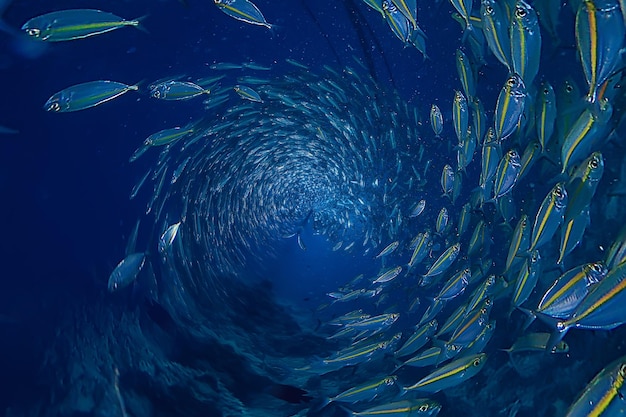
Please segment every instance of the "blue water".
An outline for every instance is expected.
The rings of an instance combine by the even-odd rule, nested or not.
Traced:
[[[350,342],[325,339],[335,331],[324,323],[358,307],[373,315],[401,310],[401,318],[384,336],[402,331],[407,338],[434,294],[416,286],[417,273],[396,279],[384,292],[385,297],[332,304],[329,296],[361,273],[371,282],[382,268],[406,264],[411,252],[405,247],[414,235],[433,226],[440,208],[446,206],[456,227],[460,209],[477,183],[480,170],[480,146],[463,180],[463,189],[455,205],[442,198],[439,177],[444,163],[456,164],[452,118],[453,90],[460,89],[454,55],[463,35],[449,2],[420,2],[418,22],[427,35],[428,59],[395,38],[384,19],[361,1],[255,0],[273,29],[241,23],[220,12],[210,1],[51,1],[23,0],[6,3],[2,19],[15,32],[29,18],[56,10],[87,7],[109,11],[129,19],[144,16],[145,31],[127,28],[87,39],[61,43],[32,42],[11,31],[0,32],[0,70],[4,81],[0,103],[0,125],[20,132],[0,135],[0,182],[3,237],[0,241],[3,286],[0,295],[0,368],[3,376],[0,407],[5,416],[238,416],[347,415],[337,406],[315,410],[321,400],[359,384],[390,374],[396,363],[389,356],[321,375],[297,371],[332,355]],[[370,164],[361,152],[358,167],[384,167],[384,172],[361,172],[380,179],[380,187],[368,185],[373,211],[359,214],[333,206],[340,197],[358,206],[356,195],[340,194],[358,187],[338,181],[326,184],[330,171],[312,168],[309,177],[286,170],[286,186],[276,174],[262,181],[279,185],[264,194],[276,210],[255,200],[252,208],[235,207],[235,199],[204,207],[199,197],[203,181],[215,181],[223,171],[186,169],[178,184],[164,186],[172,191],[159,218],[145,212],[155,184],[150,180],[133,201],[128,194],[147,170],[157,170],[159,149],[129,164],[129,156],[154,132],[205,118],[210,126],[226,122],[228,110],[242,104],[233,93],[225,106],[206,111],[200,98],[178,103],[151,99],[144,89],[151,81],[179,74],[194,80],[221,73],[208,68],[218,62],[255,62],[271,71],[231,70],[221,86],[235,85],[237,76],[252,75],[270,80],[259,92],[279,91],[296,99],[315,90],[311,85],[326,78],[339,82],[350,78],[333,78],[324,65],[339,72],[348,66],[385,94],[349,103],[344,112],[364,121],[363,111],[383,102],[401,122],[398,131],[401,151],[381,146],[380,159]],[[521,333],[522,314],[508,318],[509,298],[497,300],[491,315],[499,327],[485,350],[491,358],[480,374],[460,385],[431,396],[442,404],[441,416],[562,416],[593,375],[624,352],[624,330],[572,330],[566,337],[569,354],[521,356],[526,374],[514,371],[502,349],[509,347]],[[606,169],[582,244],[566,261],[567,268],[602,259],[624,222],[623,195],[610,199],[610,188],[621,182],[623,150],[620,144],[603,145]],[[573,33],[574,15],[569,5],[561,7],[558,46],[544,33],[540,76],[557,87],[568,76],[586,91]],[[140,85],[139,90],[92,109],[63,115],[46,112],[41,107],[52,94],[69,86],[99,78]],[[129,287],[112,294],[107,291],[108,276],[122,258],[136,220],[142,219],[136,250],[147,252],[155,278],[145,268]],[[544,160],[513,191],[518,211],[533,217],[555,174]],[[479,71],[477,90],[490,119],[507,71],[491,54]],[[485,215],[494,241],[489,255],[501,269],[508,247],[510,229],[491,210],[477,211],[463,242],[464,251],[478,218]],[[181,182],[195,190],[178,240],[167,258],[157,252],[157,242],[165,226],[179,221],[185,206]],[[398,188],[388,193],[406,213],[409,204],[425,197],[428,206],[422,217],[395,224],[391,204],[381,204],[383,183],[390,188],[397,179]],[[445,117],[443,139],[432,136],[427,113],[434,102],[440,106]],[[184,154],[200,160],[213,151],[173,148],[165,163],[175,168]],[[552,247],[544,266],[547,276],[530,299],[537,300],[556,276]],[[406,188],[411,162],[421,174],[430,159],[423,189]],[[381,140],[389,129],[388,114],[378,122],[358,126]],[[267,103],[263,121],[282,111],[304,126],[306,115]],[[401,240],[401,249],[383,261],[372,259],[388,242]],[[430,371],[414,370],[399,374],[403,385],[413,384]],[[438,239],[426,263],[432,262],[455,238]],[[621,121],[623,96],[618,83],[612,123]],[[357,411],[396,398],[390,395],[370,404],[347,405]],[[194,227],[192,210],[210,220],[201,228]],[[298,173],[310,168],[293,149]],[[226,136],[220,139],[237,153],[237,138]],[[380,242],[364,244],[366,230],[371,229]],[[417,312],[405,312],[416,296],[422,301]],[[338,213],[353,215],[354,227],[347,227]],[[292,59],[310,68],[306,72],[284,62]],[[225,187],[240,199],[241,183]],[[550,332],[550,327],[535,322],[533,331]],[[395,175],[396,158],[405,158],[403,168]],[[311,81],[310,85],[289,81],[289,76]],[[454,271],[471,262],[464,258],[455,264]],[[236,222],[216,233],[232,215]],[[450,312],[462,302],[457,298],[444,312]],[[424,159],[418,161],[418,145],[424,148]],[[302,129],[316,142],[315,130]],[[207,242],[195,237],[205,230]],[[276,135],[252,140],[277,140]],[[416,107],[420,123],[412,118]],[[611,214],[604,211],[611,199]],[[313,219],[303,220],[310,209]]]

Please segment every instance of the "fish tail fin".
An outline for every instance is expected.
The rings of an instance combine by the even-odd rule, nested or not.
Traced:
[[[321,411],[324,408],[329,405],[332,401],[329,397],[326,397],[321,399],[321,402],[313,407],[312,406],[312,411],[317,412]]]
[[[339,405],[340,408],[350,416],[355,416],[356,414],[351,410],[350,410],[344,406],[343,405]]]
[[[561,319],[549,316],[541,313],[535,312],[536,317],[554,329],[546,345],[546,352],[553,352],[555,348],[567,333],[570,327],[565,324]]]
[[[145,27],[142,23],[149,15],[150,14],[147,14],[127,22],[129,25],[135,27],[139,30],[147,34],[151,34],[150,33]]]

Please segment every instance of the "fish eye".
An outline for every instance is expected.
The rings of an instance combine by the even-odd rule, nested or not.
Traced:
[[[554,191],[554,195],[559,198],[562,197],[563,193],[562,192],[561,187],[556,187]]]
[[[522,221],[522,227],[526,227],[527,223],[527,219],[525,217]]]
[[[473,366],[479,366],[481,362],[480,358],[476,358],[473,362]]]
[[[568,83],[565,88],[565,91],[569,93],[571,93],[573,91],[573,87],[572,85]]]
[[[619,371],[619,373],[622,377],[626,376],[626,364],[624,363],[623,362],[620,366],[618,373]]]
[[[50,103],[48,107],[46,109],[47,111],[58,112],[61,110],[61,107],[58,101],[53,101],[55,102]]]
[[[492,15],[490,14],[492,14],[494,10],[492,6],[490,5],[489,5],[485,7],[485,10],[486,14]]]
[[[511,157],[515,157],[517,155],[516,151],[512,149],[513,150],[510,150],[507,152],[510,158]]]
[[[547,95],[549,94],[549,90],[548,88],[544,88],[543,91],[544,94]]]
[[[522,18],[526,16],[527,15],[527,11],[523,8],[519,7],[517,8],[516,9],[516,15],[518,18]]]
[[[511,77],[507,80],[506,84],[510,87],[514,87],[516,84],[516,79],[513,77]]]
[[[41,33],[41,30],[37,28],[30,28],[26,30],[27,35],[34,37],[39,37]]]
[[[596,160],[595,158],[590,161],[590,166],[593,170],[594,169],[598,168],[598,163],[597,158]]]
[[[424,404],[420,406],[419,409],[420,412],[426,412],[429,408],[428,404]]]

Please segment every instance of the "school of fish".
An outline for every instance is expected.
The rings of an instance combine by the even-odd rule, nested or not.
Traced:
[[[155,250],[136,250],[139,222],[131,234],[125,256],[110,275],[108,290],[119,292],[147,274],[166,309],[188,317],[200,295],[229,293],[223,277],[236,276],[243,265],[265,262],[279,242],[290,240],[306,251],[305,228],[326,237],[333,251],[361,257],[379,266],[378,274],[348,277],[312,315],[321,324],[314,330],[337,348],[287,365],[302,381],[322,381],[308,390],[318,397],[309,406],[311,415],[332,415],[337,409],[354,416],[448,416],[442,394],[478,392],[492,357],[505,356],[507,365],[522,375],[529,360],[547,364],[570,351],[567,334],[614,330],[626,322],[626,177],[623,60],[626,32],[626,2],[615,0],[526,1],[522,0],[450,0],[447,12],[461,24],[456,52],[457,88],[448,92],[449,102],[423,103],[428,115],[407,104],[399,94],[379,85],[358,58],[353,66],[310,68],[295,60],[279,63],[283,72],[252,62],[215,64],[209,77],[167,76],[146,86],[103,80],[74,85],[53,94],[43,107],[48,112],[73,112],[92,108],[127,94],[144,94],[156,100],[195,100],[208,112],[205,118],[156,132],[142,140],[130,161],[152,154],[156,161],[134,186],[130,196],[148,195],[145,212],[155,226]],[[128,20],[97,9],[55,11],[29,20],[21,29],[29,36],[48,42],[74,41],[129,26],[139,28],[143,18]],[[606,358],[605,366],[559,416],[617,416],[626,414],[626,358]],[[427,36],[418,25],[417,0],[362,0],[385,20],[396,38],[426,55]],[[543,76],[551,64],[547,44],[558,44],[561,25],[572,31],[580,67],[563,69],[560,80]],[[218,9],[240,22],[272,29],[257,6],[247,0],[213,0]],[[487,63],[504,67],[509,75],[499,80],[482,80],[480,68]],[[497,91],[497,100],[481,99],[481,82]],[[516,416],[521,405],[514,403],[503,415]],[[255,75],[234,77],[232,68]],[[598,235],[596,225],[605,225],[607,232]]]

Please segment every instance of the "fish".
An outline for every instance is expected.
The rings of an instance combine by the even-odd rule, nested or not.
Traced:
[[[457,385],[478,374],[485,364],[488,357],[484,352],[479,354],[461,358],[437,369],[414,384],[406,387],[402,387],[402,394],[411,391],[415,391],[429,393],[435,393],[447,388]]]
[[[537,110],[535,113],[535,122],[537,138],[541,148],[541,153],[546,152],[547,147],[554,132],[556,119],[557,118],[556,95],[552,86],[548,81],[543,81],[539,89],[539,92],[536,97],[536,102],[535,106]]]
[[[624,38],[626,34],[626,27],[622,18],[618,2],[611,0],[582,0],[576,13],[575,30],[577,47],[586,81],[589,88],[586,98],[589,103],[596,103],[598,99],[598,89],[616,69],[620,61],[618,52],[624,45]]]
[[[461,91],[455,90],[452,113],[453,117],[453,124],[457,139],[459,143],[462,142],[467,130],[469,123],[469,113],[467,100]]]
[[[561,161],[562,167],[561,174],[566,174],[570,166],[578,162],[590,153],[600,140],[604,139],[606,133],[609,127],[607,123],[612,116],[613,110],[611,105],[608,100],[604,99],[597,103],[597,108],[593,109],[585,109],[574,123],[565,137],[561,149]]]
[[[215,5],[225,14],[235,19],[249,24],[262,26],[271,30],[274,26],[268,23],[260,10],[255,4],[248,0],[213,0]]]
[[[394,252],[399,246],[399,241],[394,241],[381,250],[373,259],[377,259],[388,255]]]
[[[621,357],[608,365],[598,373],[578,396],[576,400],[571,404],[564,417],[576,417],[589,416],[606,417],[622,415],[626,412],[626,403],[623,398],[626,393],[626,387],[624,383],[626,376],[626,357]]]
[[[423,199],[419,201],[413,207],[410,212],[409,217],[417,217],[422,214],[425,208],[426,202],[427,201]]]
[[[233,88],[236,93],[242,98],[254,102],[263,102],[263,101],[259,94],[255,90],[248,86],[242,85],[235,85]]]
[[[371,381],[354,387],[344,391],[332,397],[325,399],[321,405],[316,409],[320,409],[326,406],[332,402],[353,403],[351,404],[364,401],[371,401],[397,383],[397,376],[391,375],[379,380]]]
[[[146,254],[142,251],[137,253],[132,253],[128,255],[118,263],[114,270],[110,274],[107,287],[110,292],[115,292],[127,287],[134,282],[145,263],[146,259]]]
[[[574,171],[566,183],[566,188],[568,195],[568,204],[564,216],[567,221],[572,220],[580,214],[585,208],[589,206],[596,191],[598,185],[604,173],[604,159],[602,153],[596,151],[580,164]]]
[[[553,349],[571,328],[611,330],[626,322],[626,315],[624,311],[626,304],[626,264],[620,264],[609,272],[578,304],[569,317],[565,319],[555,319],[539,313],[538,317],[553,327],[554,331],[547,346],[549,350]]]
[[[177,236],[178,236],[178,232],[182,222],[178,222],[169,226],[163,233],[160,238],[158,247],[159,253],[164,254],[173,243]]]
[[[517,0],[512,15],[510,26],[511,60],[511,71],[520,76],[525,86],[531,86],[538,72],[541,52],[541,32],[537,15],[533,7],[523,0]]]
[[[30,19],[22,25],[21,30],[30,38],[42,41],[51,42],[60,42],[81,39],[113,31],[125,27],[133,27],[140,28],[140,23],[143,18],[131,20],[126,20],[114,14],[94,9],[68,9],[49,13],[35,17]]]
[[[402,266],[396,266],[398,267],[390,268],[380,274],[373,282],[373,284],[379,283],[383,283],[388,282],[396,278],[402,271]]]
[[[144,147],[154,147],[163,146],[175,143],[175,142],[188,136],[195,132],[195,126],[188,126],[186,127],[177,127],[165,129],[154,133],[147,137],[144,142]],[[136,158],[132,159],[135,160]]]
[[[62,113],[73,112],[94,107],[119,97],[130,91],[136,91],[140,88],[136,85],[129,85],[119,82],[104,80],[98,80],[74,85],[58,92],[54,94],[48,99],[44,105],[44,110],[55,113]]]
[[[452,198],[453,185],[455,180],[455,174],[453,168],[447,163],[443,168],[441,175],[440,181],[442,190],[443,191],[443,195],[449,197],[451,200]]]
[[[480,7],[482,26],[482,30],[490,50],[497,59],[510,71],[512,65],[511,54],[511,45],[510,41],[508,19],[502,6],[497,0],[481,0],[481,9]]]
[[[530,233],[531,229],[529,220],[527,214],[523,214],[515,227],[511,240],[506,260],[505,268],[503,273],[506,273],[511,267],[516,258],[520,254],[526,253],[528,251],[530,244]]]
[[[431,127],[436,136],[439,137],[443,130],[444,121],[443,116],[440,109],[436,104],[432,104],[430,111],[430,121]]]
[[[423,276],[420,285],[429,285],[433,277],[441,274],[447,270],[454,262],[458,256],[460,252],[461,243],[457,243],[447,248],[431,266],[427,272]]]
[[[592,287],[606,277],[608,270],[606,266],[601,262],[593,262],[577,266],[565,272],[559,276],[544,294],[537,307],[537,311],[543,314],[556,318],[566,319],[570,317],[573,312],[580,303],[588,294]]]
[[[511,149],[505,154],[499,162],[495,174],[495,180],[493,190],[493,200],[496,200],[501,197],[510,192],[515,185],[521,169],[521,160],[519,154],[516,149]]]
[[[495,123],[495,131],[496,137],[499,142],[507,138],[514,133],[518,126],[523,115],[527,93],[525,83],[519,74],[513,74],[507,79],[498,96],[494,117]]]
[[[469,102],[471,103],[476,95],[476,79],[474,71],[467,56],[461,49],[456,49],[456,61],[457,72],[462,85],[463,90]]]
[[[212,91],[192,82],[185,81],[169,80],[154,85],[150,90],[150,97],[157,99],[171,101],[175,101],[188,100],[204,94],[210,94]]]
[[[432,417],[437,415],[441,409],[441,405],[434,400],[426,399],[413,399],[411,400],[405,400],[397,401],[369,408],[360,412],[355,412],[343,407],[344,410],[351,416],[358,416],[397,417]]]
[[[394,356],[398,358],[410,355],[422,348],[431,338],[437,329],[438,324],[437,320],[433,319],[430,322],[418,327],[415,331],[404,343],[399,349],[394,352]]]
[[[531,252],[547,243],[553,236],[559,226],[563,223],[565,211],[568,201],[568,195],[563,182],[559,182],[551,189],[544,199],[535,217],[530,241],[529,252]]]

